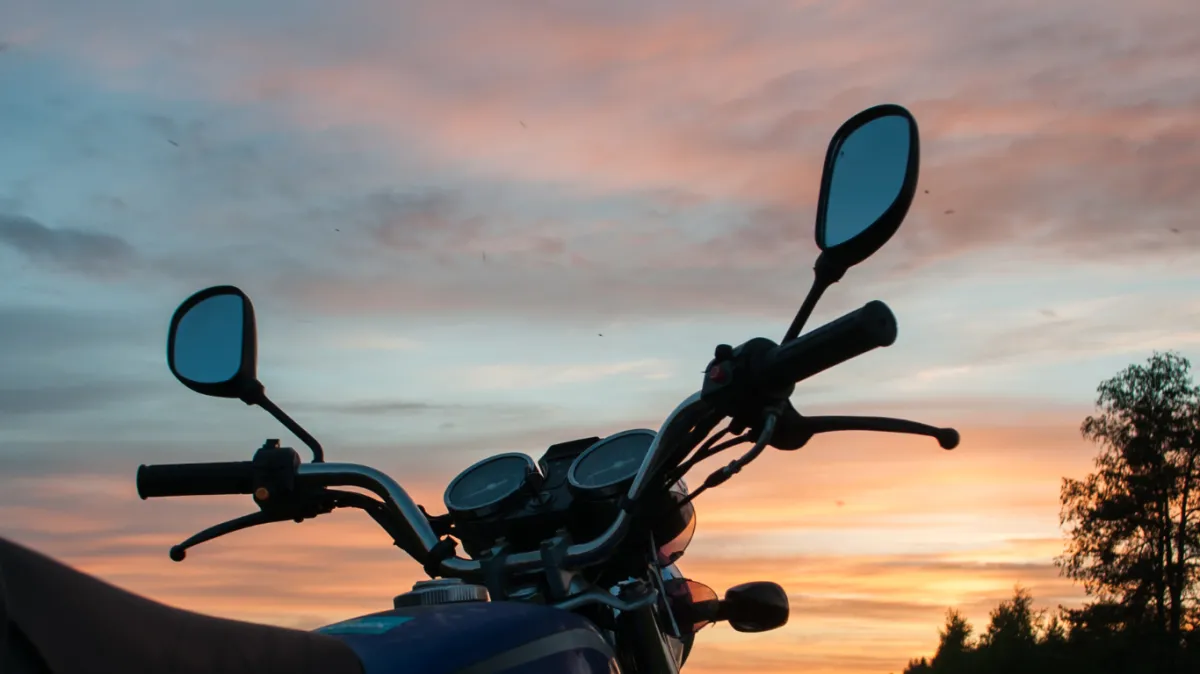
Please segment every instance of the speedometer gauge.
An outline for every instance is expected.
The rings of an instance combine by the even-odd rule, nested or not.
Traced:
[[[536,474],[535,464],[529,456],[519,453],[508,453],[494,456],[478,462],[465,470],[450,483],[445,492],[444,501],[448,511],[459,516],[471,518],[485,517],[496,513],[525,493],[531,477]]]
[[[606,498],[619,493],[628,487],[638,472],[656,435],[654,431],[646,429],[633,429],[614,434],[597,442],[578,456],[569,469],[568,482],[573,492],[588,498]]]

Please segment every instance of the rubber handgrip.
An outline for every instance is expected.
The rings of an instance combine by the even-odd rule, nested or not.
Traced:
[[[249,494],[253,492],[254,478],[253,463],[248,462],[229,462],[182,464],[146,465],[139,466],[136,479],[138,493],[141,498],[208,495]]]
[[[862,307],[773,349],[768,355],[765,363],[767,376],[776,381],[796,383],[876,348],[890,346],[896,340],[897,328],[895,317],[887,305],[880,301],[871,301]]]

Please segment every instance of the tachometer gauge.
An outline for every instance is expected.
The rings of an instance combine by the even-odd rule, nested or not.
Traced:
[[[537,473],[533,459],[522,453],[506,453],[487,458],[467,468],[450,483],[445,492],[444,501],[448,511],[457,516],[471,518],[485,517],[496,513],[529,492],[525,488]]]
[[[633,429],[614,434],[595,443],[576,458],[568,471],[568,482],[573,492],[586,498],[604,498],[613,496],[628,488],[641,466],[656,435],[654,431],[646,429]]]

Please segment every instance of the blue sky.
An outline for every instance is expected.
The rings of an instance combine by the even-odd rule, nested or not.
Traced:
[[[1199,353],[1200,93],[1194,2],[914,2],[901,12],[884,2],[632,2],[276,3],[5,0],[0,6],[0,403],[0,514],[5,533],[141,592],[206,611],[309,627],[371,609],[417,571],[352,516],[315,524],[331,543],[311,551],[311,532],[275,531],[286,559],[235,536],[172,566],[165,547],[199,527],[250,506],[232,499],[139,503],[132,486],[138,463],[241,459],[282,430],[261,410],[195,395],[173,381],[165,365],[166,324],[178,303],[205,285],[236,283],[252,297],[259,318],[260,374],[270,394],[323,442],[331,458],[371,463],[394,473],[424,503],[439,506],[443,487],[461,468],[494,451],[540,452],[553,442],[657,424],[698,382],[714,344],[782,334],[811,280],[813,213],[826,141],[845,118],[881,101],[907,105],[922,129],[922,176],[908,222],[882,251],[826,294],[813,325],[880,298],[898,315],[899,341],[800,387],[794,401],[806,412],[895,413],[964,430],[962,448],[948,455],[928,441],[858,435],[822,439],[798,454],[772,453],[700,504],[701,523],[684,568],[715,587],[775,573],[812,616],[761,638],[712,629],[695,665],[721,671],[766,647],[776,670],[885,671],[931,645],[942,608],[955,602],[978,616],[1019,581],[1053,601],[1079,598],[1054,572],[1058,478],[1086,470],[1091,450],[1076,434],[1100,380],[1160,348]],[[293,585],[235,565],[239,558],[294,565]],[[855,655],[863,639],[886,645],[869,662]],[[344,599],[323,602],[315,578]]]

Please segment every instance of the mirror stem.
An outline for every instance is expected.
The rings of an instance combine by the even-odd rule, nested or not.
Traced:
[[[840,280],[847,269],[834,263],[823,251],[819,256],[814,266],[814,282],[802,305],[780,343],[784,344],[797,337],[814,310],[817,303],[827,288]]]
[[[310,448],[313,454],[313,463],[324,463],[323,449],[318,441],[266,396],[264,387],[259,383],[255,390],[241,397],[242,401],[249,405],[257,405],[265,410]]]

